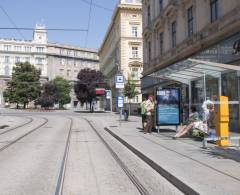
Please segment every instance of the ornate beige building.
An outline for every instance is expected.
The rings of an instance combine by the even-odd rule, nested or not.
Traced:
[[[87,49],[74,46],[57,43],[52,43],[48,42],[47,37],[47,32],[44,25],[36,25],[33,35],[33,40],[26,40],[4,39],[0,39],[0,105],[4,105],[4,100],[2,95],[8,81],[11,77],[12,71],[13,66],[18,62],[23,62],[27,61],[34,65],[41,70],[41,80],[45,81],[54,79],[56,76],[60,76],[68,80],[73,82],[76,78],[79,71],[84,68],[87,68],[99,70],[99,60],[98,53],[97,49]],[[74,94],[72,94],[72,105],[75,98]]]
[[[109,81],[113,94],[113,105],[116,101],[115,100],[118,93],[114,86],[114,82],[115,76],[118,72],[122,72],[125,78],[125,80],[131,78],[136,82],[139,93],[132,102],[137,103],[141,102],[140,80],[142,69],[142,7],[141,0],[121,0],[116,7],[112,17],[111,23],[106,34],[103,42],[99,50],[100,65],[100,69]],[[115,108],[115,104],[113,107]]]
[[[214,100],[220,95],[228,96],[231,102],[230,107],[230,129],[233,130],[239,129],[239,121],[240,112],[239,108],[240,92],[239,80],[240,50],[240,0],[143,0],[143,29],[144,61],[142,85],[142,93],[154,93],[156,87],[181,87],[183,108],[193,104],[199,107],[206,98]]]

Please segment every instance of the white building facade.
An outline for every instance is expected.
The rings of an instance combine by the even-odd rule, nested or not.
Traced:
[[[124,75],[125,79],[132,79],[136,83],[137,89],[139,93],[132,101],[132,103],[137,103],[141,102],[141,98],[140,79],[143,65],[142,64],[143,59],[142,58],[142,5],[140,0],[121,0],[118,5],[117,5],[112,17],[111,23],[109,27],[99,51],[100,63],[100,69],[109,81],[112,92],[113,100],[113,111],[116,108],[115,101],[118,91],[114,85],[115,75],[120,72]]]
[[[56,43],[49,43],[47,37],[47,32],[44,25],[36,25],[36,28],[33,33],[33,40],[26,40],[4,39],[0,39],[0,105],[4,106],[3,92],[6,87],[8,80],[11,79],[12,71],[15,64],[19,62],[24,62],[28,61],[31,65],[32,64],[37,68],[41,70],[41,80],[45,81],[54,79],[56,76],[60,76],[68,80],[73,82],[76,78],[79,71],[84,68],[87,68],[99,70],[99,59],[98,55],[97,50],[93,49],[85,49],[78,47]],[[74,94],[72,94],[72,98],[74,101]]]

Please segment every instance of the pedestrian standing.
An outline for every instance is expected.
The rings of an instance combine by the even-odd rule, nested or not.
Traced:
[[[153,126],[153,122],[154,106],[154,99],[153,95],[149,95],[148,98],[149,99],[145,102],[144,106],[145,104],[146,114],[146,124],[147,122],[145,129],[145,133],[148,133],[146,132],[151,133],[152,131]]]
[[[145,106],[147,99],[146,101],[146,97],[143,97],[143,100],[141,104],[141,110],[142,124],[142,129],[145,130],[146,124],[146,111]]]

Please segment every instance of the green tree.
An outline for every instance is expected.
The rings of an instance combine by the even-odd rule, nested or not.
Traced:
[[[125,84],[124,87],[124,96],[128,98],[129,110],[129,114],[130,116],[131,106],[131,99],[133,99],[138,93],[138,91],[136,89],[136,85],[134,81],[129,77],[129,78]]]
[[[53,80],[50,82],[55,85],[58,91],[57,102],[59,103],[59,107],[62,108],[63,108],[64,105],[70,103],[71,101],[70,93],[71,91],[72,86],[71,86],[70,82],[63,78],[58,76],[59,77],[57,77]]]
[[[104,75],[99,71],[93,70],[86,68],[88,69],[83,69],[79,72],[77,77],[78,81],[75,83],[74,88],[75,93],[77,98],[83,106],[84,103],[89,103],[90,105],[90,111],[93,112],[93,108],[92,106],[93,100],[96,100],[96,88],[103,87],[101,88],[106,88],[106,84],[104,81]]]
[[[35,105],[41,105],[41,107],[46,108],[53,107],[56,102],[57,104],[58,91],[57,87],[52,83],[50,82],[48,82],[43,85],[43,89],[41,94],[39,98],[35,101]]]
[[[8,82],[6,90],[4,91],[4,95],[5,101],[11,103],[16,103],[17,105],[17,109],[19,104],[23,104],[24,109],[25,109],[27,104],[32,101],[39,97],[41,89],[40,83],[39,78],[40,80],[40,70],[37,69],[32,65],[28,62],[23,62],[25,63],[18,63],[13,67],[12,80]]]

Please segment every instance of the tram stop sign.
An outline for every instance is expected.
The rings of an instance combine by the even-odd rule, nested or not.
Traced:
[[[122,96],[117,96],[117,104],[118,108],[123,108],[124,106],[124,97]]]
[[[118,89],[123,89],[124,87],[124,76],[121,74],[117,74],[115,77],[115,87]]]

